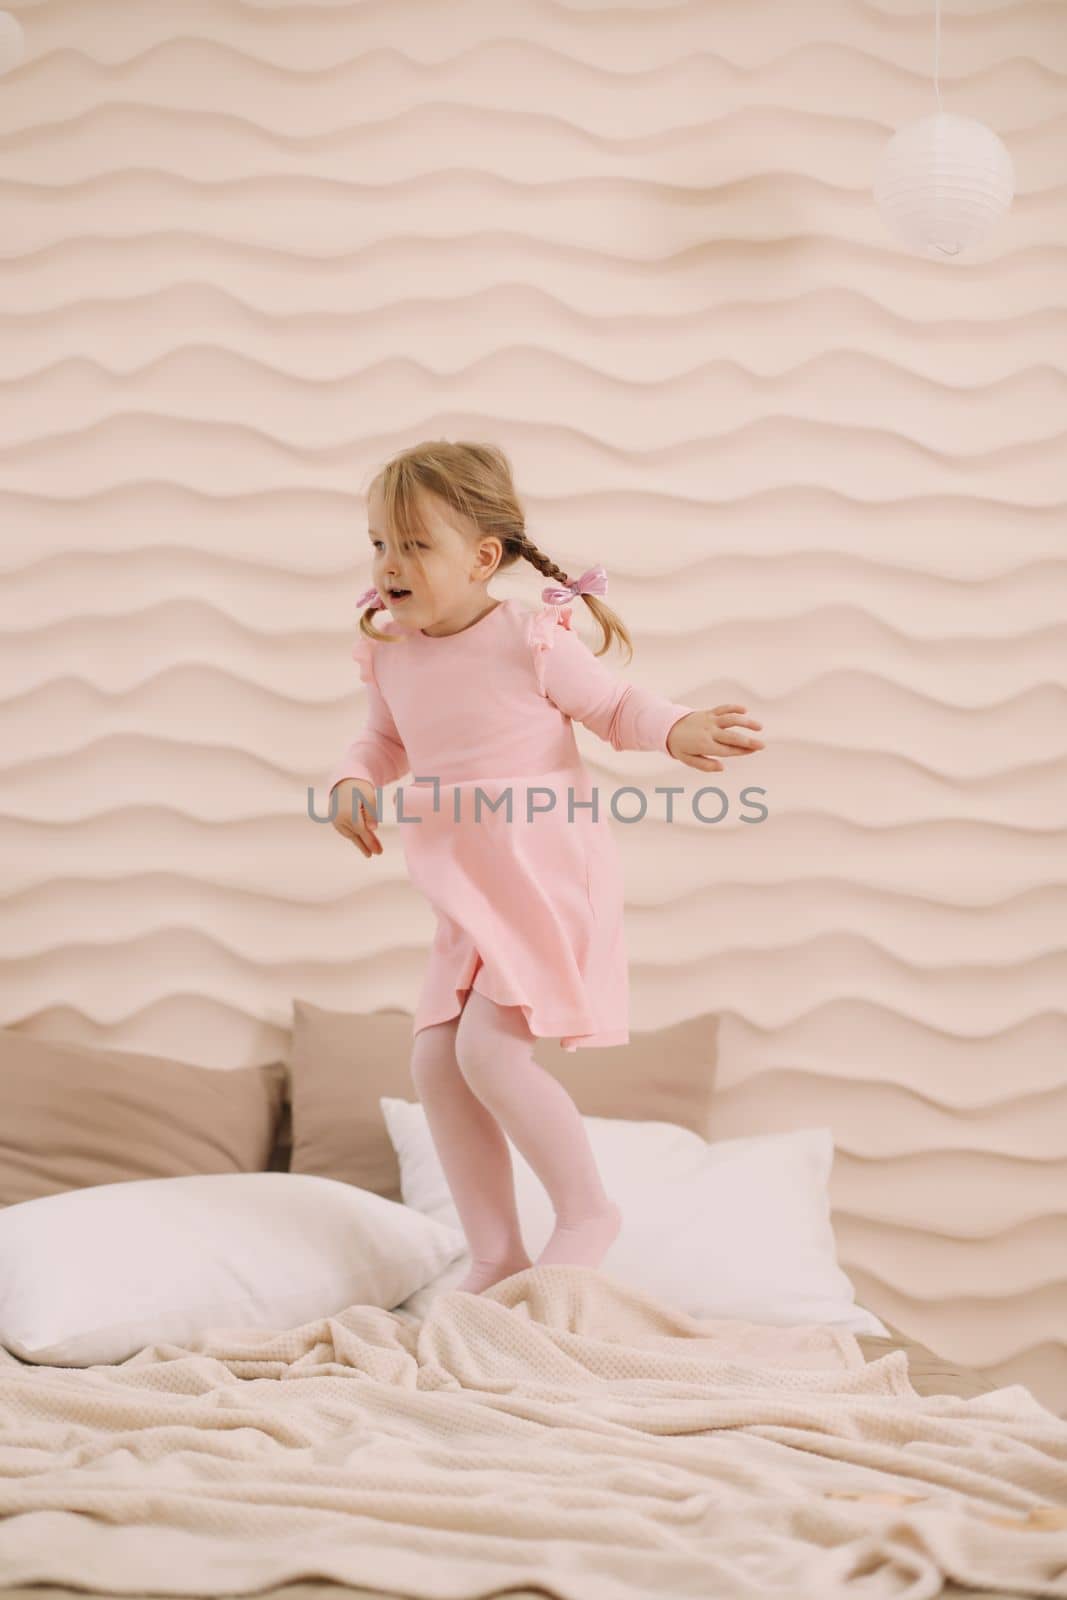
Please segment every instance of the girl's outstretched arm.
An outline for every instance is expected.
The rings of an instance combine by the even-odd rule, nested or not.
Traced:
[[[550,618],[542,627],[536,661],[542,692],[567,715],[586,726],[617,750],[667,750],[667,737],[674,724],[693,710],[689,705],[673,702],[647,689],[616,678],[565,620]]]

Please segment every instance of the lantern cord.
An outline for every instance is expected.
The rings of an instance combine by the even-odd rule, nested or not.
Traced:
[[[940,0],[935,0],[935,57],[934,68],[935,90],[937,98],[939,111],[943,109],[941,99],[939,80],[940,23]]]

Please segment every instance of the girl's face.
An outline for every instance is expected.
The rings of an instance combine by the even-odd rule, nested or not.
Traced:
[[[498,563],[503,549],[501,541],[491,535],[475,539],[462,533],[448,521],[437,497],[424,493],[419,502],[427,533],[414,535],[404,543],[385,526],[384,508],[378,486],[373,485],[368,496],[368,526],[374,583],[392,616],[403,626],[431,631],[437,624],[446,624],[445,632],[471,622],[486,609],[487,583]],[[392,591],[406,591],[402,596]]]

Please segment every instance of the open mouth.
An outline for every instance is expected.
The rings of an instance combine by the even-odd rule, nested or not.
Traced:
[[[411,591],[404,589],[395,589],[389,588],[385,591],[390,602],[398,602],[410,597]]]

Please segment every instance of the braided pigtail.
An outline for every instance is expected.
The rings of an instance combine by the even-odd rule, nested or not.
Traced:
[[[616,612],[595,594],[583,593],[575,598],[582,598],[592,613],[601,631],[601,644],[594,654],[603,655],[610,647],[613,639],[617,639],[629,652],[627,663],[632,657],[632,642],[623,622]],[[566,587],[570,580],[567,574],[522,531],[512,536],[508,543],[514,548],[516,556],[526,560],[546,577]]]

